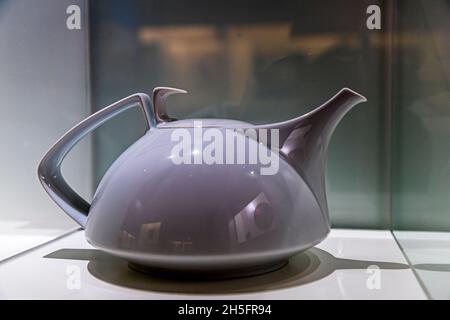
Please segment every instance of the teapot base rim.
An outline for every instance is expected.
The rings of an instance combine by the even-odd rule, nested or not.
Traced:
[[[278,270],[288,265],[289,261],[288,259],[283,259],[261,264],[258,264],[241,267],[214,269],[206,271],[199,269],[186,269],[182,270],[178,269],[164,268],[146,265],[132,262],[128,262],[129,269],[152,276],[163,278],[167,278],[185,280],[217,280],[248,277],[260,275]]]

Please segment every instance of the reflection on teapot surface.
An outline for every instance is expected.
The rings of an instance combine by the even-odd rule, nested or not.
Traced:
[[[50,149],[39,165],[39,177],[47,193],[65,212],[86,229],[86,237],[92,245],[130,261],[134,267],[141,270],[208,271],[242,274],[256,273],[278,268],[291,256],[315,245],[326,237],[330,229],[324,182],[326,151],[333,132],[339,122],[352,107],[366,99],[350,89],[344,89],[320,107],[300,117],[283,122],[256,126],[236,120],[202,119],[203,127],[214,128],[215,137],[227,136],[229,131],[236,132],[235,138],[241,140],[236,149],[217,148],[210,154],[239,159],[231,164],[221,162],[207,163],[195,160],[197,155],[210,146],[207,141],[195,139],[198,134],[197,120],[177,120],[167,115],[164,101],[169,95],[185,91],[169,88],[156,88],[153,97],[154,109],[150,108],[150,98],[143,94],[133,95],[99,111],[73,128]],[[111,166],[103,178],[94,196],[92,204],[88,204],[67,185],[61,174],[61,162],[71,148],[87,134],[113,116],[135,105],[141,106],[147,121],[147,132],[121,155]],[[261,150],[277,158],[277,171],[273,174],[262,174],[264,164],[252,161],[252,150]],[[195,138],[181,142],[184,148],[194,155],[194,162],[189,164],[174,161],[174,149],[179,150],[176,138],[180,131]],[[267,140],[267,130],[276,130],[276,134]],[[247,131],[253,134],[239,134]]]

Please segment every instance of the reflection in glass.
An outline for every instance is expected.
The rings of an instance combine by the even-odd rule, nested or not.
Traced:
[[[275,212],[273,212],[272,208],[267,198],[263,193],[261,193],[243,209],[237,214],[233,218],[229,223],[229,233],[231,238],[230,241],[231,244],[240,244],[255,239],[265,233],[269,232],[275,228],[274,216]]]

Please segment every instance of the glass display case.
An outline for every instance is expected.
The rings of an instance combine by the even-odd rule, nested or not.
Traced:
[[[51,240],[77,228],[71,220],[60,214],[58,207],[49,202],[37,179],[37,164],[48,149],[66,130],[91,113],[89,101],[89,61],[87,51],[88,28],[76,33],[66,28],[66,8],[71,4],[76,3],[84,10],[88,5],[83,1],[45,1],[0,1],[0,93],[3,102],[0,107],[2,112],[0,131],[3,138],[1,151],[0,216],[0,261]],[[89,197],[92,191],[91,166],[92,158],[89,140],[85,140],[70,156],[64,166],[64,172],[77,190],[85,197]]]

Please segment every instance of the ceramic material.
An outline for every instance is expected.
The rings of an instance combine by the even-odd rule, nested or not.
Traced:
[[[237,276],[265,272],[281,267],[289,257],[315,245],[327,237],[330,227],[324,180],[326,153],[332,133],[344,115],[356,105],[367,99],[346,87],[320,107],[300,117],[285,122],[256,126],[242,121],[214,119],[201,119],[202,128],[213,128],[224,136],[227,130],[255,129],[258,135],[254,137],[246,136],[244,148],[248,150],[259,146],[278,159],[278,167],[275,174],[268,175],[260,174],[263,163],[218,164],[176,164],[173,160],[173,148],[178,142],[173,139],[173,132],[181,128],[194,137],[196,120],[176,120],[167,114],[165,100],[169,95],[186,91],[170,88],[155,88],[152,101],[146,94],[134,94],[103,109],[84,120],[66,133],[48,152],[39,165],[38,174],[42,185],[53,200],[72,218],[86,230],[86,238],[94,246],[127,260],[134,269],[149,272],[180,272],[205,276]],[[71,148],[87,134],[115,115],[133,106],[141,106],[147,125],[147,132],[123,153],[110,167],[98,187],[91,204],[87,203],[68,186],[61,174],[61,163]],[[272,141],[261,146],[262,139],[259,133],[261,129],[278,129],[280,146],[274,150]],[[192,152],[198,151],[198,144],[192,141]],[[224,153],[231,152],[225,148]]]

